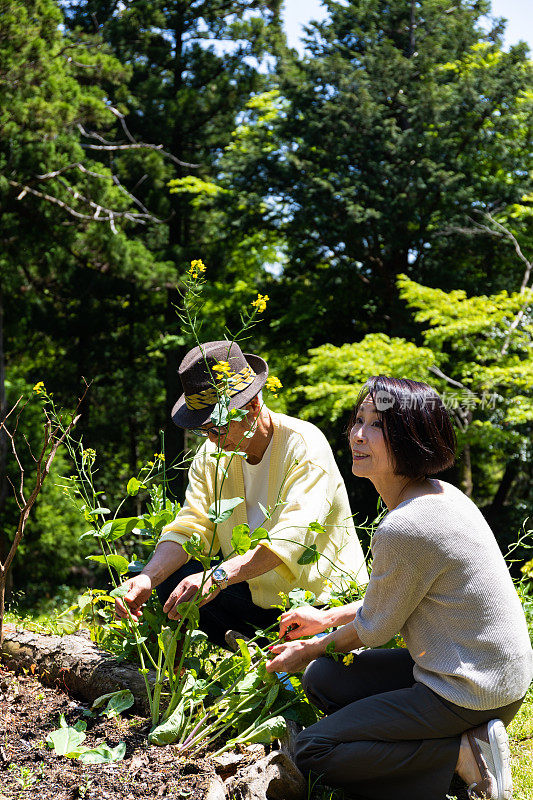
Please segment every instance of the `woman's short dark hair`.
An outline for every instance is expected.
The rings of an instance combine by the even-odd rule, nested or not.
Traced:
[[[452,466],[455,460],[456,437],[449,415],[440,396],[430,385],[416,381],[379,375],[369,378],[357,398],[348,426],[348,435],[352,428],[362,403],[369,395],[383,424],[383,433],[388,452],[395,466],[395,473],[414,479],[420,479],[442,471]]]

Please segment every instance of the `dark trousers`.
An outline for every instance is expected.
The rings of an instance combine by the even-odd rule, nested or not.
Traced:
[[[253,603],[251,593],[247,583],[243,582],[229,586],[221,591],[215,598],[199,608],[200,616],[199,628],[206,633],[210,641],[224,648],[228,649],[224,636],[227,630],[236,630],[248,637],[255,637],[257,629],[265,629],[276,623],[278,617],[281,612],[275,608],[263,609]],[[162,605],[164,605],[169,596],[181,580],[189,575],[204,571],[199,561],[191,560],[171,575],[157,587],[156,591]]]
[[[444,800],[456,767],[462,732],[494,718],[500,718],[507,726],[520,707],[522,699],[504,707],[487,711],[476,711],[460,707],[440,697],[413,677],[413,661],[406,649],[377,649],[362,651],[349,666],[324,656],[309,664],[304,676],[304,688],[310,700],[328,715],[302,732],[296,740],[296,763],[304,774],[317,778],[329,786],[343,788],[349,797],[362,800]]]

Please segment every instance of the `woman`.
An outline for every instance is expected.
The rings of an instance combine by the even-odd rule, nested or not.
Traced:
[[[478,508],[458,489],[431,476],[454,464],[455,439],[450,419],[438,394],[426,384],[380,376],[369,379],[356,404],[349,427],[354,474],[372,481],[389,510],[372,539],[373,567],[364,600],[330,610],[305,607],[288,612],[281,616],[280,635],[292,641],[272,646],[268,671],[305,671],[304,686],[309,698],[328,715],[299,734],[295,759],[303,772],[319,776],[328,785],[341,787],[352,797],[368,800],[444,800],[455,770],[468,785],[469,797],[508,800],[512,794],[506,727],[519,709],[533,675],[533,655],[523,611],[496,540]],[[399,632],[403,635],[407,649],[377,649]],[[365,647],[369,648],[343,660],[324,657],[328,645],[341,654]],[[299,640],[331,627],[338,629],[323,637]]]

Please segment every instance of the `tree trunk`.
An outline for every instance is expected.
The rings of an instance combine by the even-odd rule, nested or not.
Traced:
[[[64,636],[44,635],[14,628],[6,624],[4,641],[1,650],[2,663],[12,669],[20,669],[31,670],[45,685],[61,687],[90,701],[104,694],[123,689],[130,689],[134,696],[136,709],[142,713],[147,714],[149,709],[144,680],[139,671],[137,666],[123,662],[119,663],[106,652],[97,647],[84,632]],[[155,680],[155,675],[152,670],[147,677],[152,685]]]
[[[520,460],[517,458],[512,458],[507,463],[500,483],[490,506],[490,513],[493,514],[497,513],[501,510],[507,499],[513,482],[519,472],[520,464]]]
[[[461,489],[468,497],[472,497],[473,487],[470,444],[465,443],[462,454],[460,471],[461,475]]]
[[[3,327],[3,291],[0,285],[0,422],[4,420],[8,410],[7,406],[5,382],[5,361]],[[4,430],[0,430],[0,519],[5,510],[8,491],[7,468],[8,438]],[[12,587],[12,574],[10,569],[6,574],[0,574],[0,621],[3,617],[4,609],[4,596],[9,597]],[[0,563],[4,564],[6,560],[10,547],[5,531],[0,537]]]

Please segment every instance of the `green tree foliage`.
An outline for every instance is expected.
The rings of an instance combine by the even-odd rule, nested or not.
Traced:
[[[72,38],[61,29],[62,15],[53,0],[3,1],[1,5],[0,68],[0,413],[18,398],[20,389],[43,379],[66,405],[72,405],[81,385],[82,376],[94,381],[91,400],[83,410],[82,432],[90,426],[92,408],[100,441],[113,442],[120,413],[130,430],[149,402],[140,400],[138,377],[134,382],[130,362],[140,372],[139,360],[146,351],[147,332],[143,330],[142,347],[135,351],[137,309],[130,308],[129,293],[153,280],[164,281],[166,269],[131,231],[140,223],[152,224],[153,218],[123,187],[111,159],[105,164],[93,159],[79,128],[91,128],[110,136],[116,122],[103,87],[126,80],[128,73],[96,37]],[[7,515],[6,531],[13,508],[7,481],[7,441],[0,439],[0,513]],[[113,415],[108,416],[110,369],[126,366],[128,375],[119,391],[114,385]],[[50,485],[41,501],[60,510],[63,506]],[[31,556],[37,549],[28,549],[26,566],[32,572]],[[128,441],[117,461],[128,459]],[[152,373],[145,376],[145,388],[153,387]],[[44,512],[36,505],[36,517],[44,523]],[[57,535],[63,534],[66,525],[58,522]],[[4,360],[7,368],[7,388],[4,373]]]
[[[491,296],[468,296],[463,289],[447,292],[418,284],[404,275],[398,279],[399,296],[414,313],[414,320],[420,324],[421,345],[382,333],[367,334],[361,341],[339,347],[326,345],[310,350],[310,360],[297,370],[305,382],[301,389],[305,398],[303,414],[312,419],[322,418],[323,424],[345,418],[365,380],[371,375],[384,374],[424,381],[436,387],[441,393],[456,422],[458,435],[460,478],[464,489],[481,503],[490,505],[492,514],[496,515],[511,497],[518,513],[514,522],[519,525],[527,510],[530,493],[531,433],[533,425],[533,359],[531,354],[533,290],[510,293],[503,291]]]
[[[523,43],[503,52],[500,25],[488,34],[481,26],[481,18],[490,8],[484,0],[462,0],[452,6],[443,0],[352,0],[342,3],[326,2],[331,19],[310,26],[305,59],[283,59],[278,79],[280,99],[277,118],[267,123],[264,114],[256,115],[256,130],[236,143],[233,153],[241,170],[227,176],[240,204],[249,204],[251,217],[280,232],[280,246],[287,248],[281,281],[268,287],[279,321],[279,346],[288,341],[291,348],[326,342],[339,344],[376,329],[404,336],[410,325],[394,285],[400,272],[426,284],[476,291],[481,279],[491,293],[506,287],[508,279],[516,281],[519,269],[505,243],[489,235],[472,237],[458,229],[471,229],[474,210],[502,208],[520,201],[530,183],[522,163],[530,132],[530,66]]]
[[[117,58],[131,70],[131,78],[113,95],[127,112],[127,126],[132,135],[145,141],[157,141],[178,160],[161,165],[158,181],[143,181],[145,169],[133,151],[124,156],[130,174],[128,186],[137,186],[138,197],[166,221],[148,243],[160,259],[175,263],[171,279],[166,284],[158,321],[163,334],[153,352],[164,375],[165,406],[164,419],[170,420],[170,411],[180,391],[176,367],[189,343],[177,337],[176,307],[181,302],[176,288],[186,262],[201,257],[208,266],[212,295],[205,335],[219,337],[223,323],[236,321],[236,302],[230,302],[229,288],[234,284],[239,295],[253,283],[269,246],[251,230],[243,240],[226,216],[212,208],[210,187],[216,175],[216,162],[230,140],[237,117],[250,95],[259,91],[267,79],[265,57],[280,34],[279,0],[209,0],[200,3],[189,0],[153,1],[133,0],[123,6],[103,0],[70,0],[65,5],[67,21],[71,29],[92,33],[96,27]],[[172,462],[184,445],[179,430],[167,422],[166,429],[167,462]],[[171,193],[166,183],[179,180]]]

